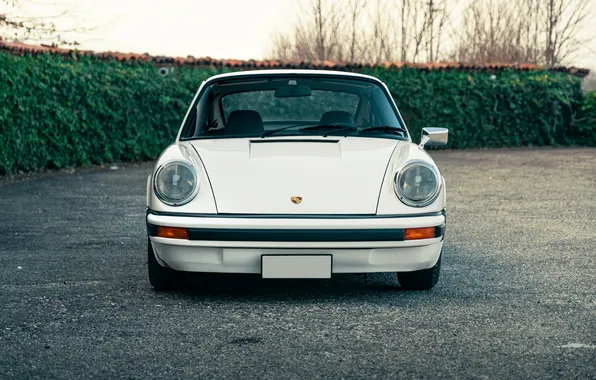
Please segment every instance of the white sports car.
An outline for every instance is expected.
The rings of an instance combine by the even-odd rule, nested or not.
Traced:
[[[395,272],[402,289],[432,289],[439,277],[446,220],[445,210],[446,196],[445,181],[434,162],[424,149],[424,144],[446,144],[448,131],[441,128],[424,128],[420,144],[414,144],[386,85],[374,77],[352,73],[316,70],[259,70],[216,75],[202,83],[187,112],[175,142],[164,150],[147,182],[148,269],[150,282],[157,291],[175,288],[183,272],[254,273],[265,279],[290,278],[329,278],[335,273]]]

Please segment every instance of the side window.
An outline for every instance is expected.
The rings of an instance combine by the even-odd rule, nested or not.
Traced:
[[[374,126],[392,126],[397,127],[401,126],[394,110],[391,106],[390,101],[384,91],[379,87],[374,91],[372,98],[372,110],[371,120]]]
[[[369,121],[369,125],[367,126],[376,126],[377,124],[377,120],[375,116],[375,113],[373,109],[372,104],[369,108],[369,116],[370,114]]]
[[[209,123],[211,111],[212,99],[212,90],[209,86],[201,97],[197,103],[196,112],[196,123],[194,131],[194,136],[205,135],[209,127]]]

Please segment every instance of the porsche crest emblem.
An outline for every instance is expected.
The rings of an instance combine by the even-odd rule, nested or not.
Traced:
[[[302,201],[302,197],[298,196],[292,196],[291,198],[291,202],[295,204],[300,204]]]

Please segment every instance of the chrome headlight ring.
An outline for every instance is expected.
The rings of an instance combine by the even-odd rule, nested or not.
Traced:
[[[436,167],[423,160],[410,160],[396,172],[394,179],[394,190],[396,195],[402,203],[412,207],[424,207],[433,203],[437,198],[440,193],[440,191],[442,184],[442,178]],[[415,167],[424,168],[424,170],[428,170],[433,174],[435,185],[431,192],[430,190],[427,195],[420,199],[413,199],[408,196],[400,184],[410,169],[411,170],[415,168]],[[421,176],[415,176],[415,181],[419,182],[422,181]]]
[[[164,204],[172,206],[180,206],[186,204],[195,198],[199,190],[200,185],[197,172],[194,166],[188,162],[180,160],[173,160],[175,161],[170,161],[163,164],[157,169],[153,178],[153,190],[158,199]],[[188,181],[190,179],[192,183],[192,190],[188,191],[181,197],[172,197],[172,194],[166,194],[163,188],[160,189],[159,182],[165,170],[170,169],[175,166],[188,171],[184,174],[187,177],[183,179],[181,174],[174,174],[180,176],[177,178],[173,178],[173,185],[177,187],[177,181],[182,180]]]

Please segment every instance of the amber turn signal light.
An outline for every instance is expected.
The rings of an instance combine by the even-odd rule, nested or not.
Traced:
[[[157,229],[157,236],[160,237],[166,238],[183,239],[188,239],[188,229],[185,228],[173,227],[158,226]]]
[[[435,227],[425,227],[423,228],[414,228],[406,229],[405,232],[405,240],[413,240],[422,239],[435,238]]]

